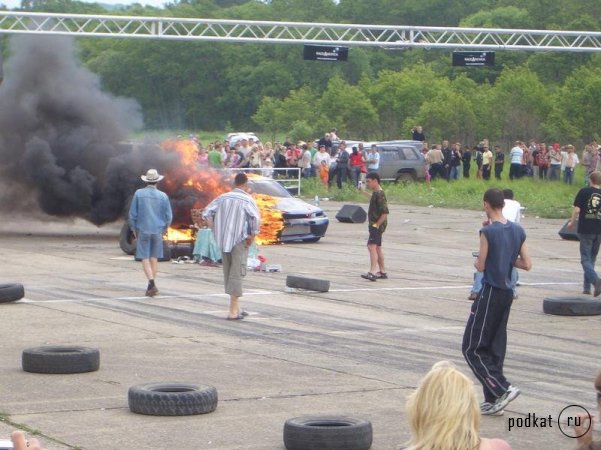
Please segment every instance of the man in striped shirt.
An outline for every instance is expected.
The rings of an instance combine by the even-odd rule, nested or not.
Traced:
[[[248,250],[259,230],[260,222],[260,213],[254,200],[247,192],[248,177],[242,172],[236,175],[234,181],[235,188],[230,192],[221,195],[212,201],[205,209],[203,213],[203,218],[208,221],[214,232],[216,241],[222,253],[225,292],[230,295],[230,302],[228,320],[241,320],[246,314],[239,306],[238,298],[242,296],[242,279],[246,274],[246,269]]]

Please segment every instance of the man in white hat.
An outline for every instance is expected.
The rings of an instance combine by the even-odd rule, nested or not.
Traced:
[[[140,178],[147,184],[145,188],[138,189],[133,196],[129,212],[129,225],[132,230],[137,241],[136,250],[136,257],[142,261],[143,269],[148,281],[146,296],[153,297],[159,292],[155,282],[158,264],[158,259],[163,257],[163,243],[162,236],[167,230],[172,220],[172,211],[168,196],[163,192],[157,189],[157,183],[164,178],[156,169],[150,169]]]

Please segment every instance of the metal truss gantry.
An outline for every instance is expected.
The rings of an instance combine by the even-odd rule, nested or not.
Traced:
[[[479,50],[505,50],[575,52],[601,52],[601,32],[503,29],[456,28],[434,27],[315,23],[176,18],[34,13],[15,11],[0,11],[0,34],[63,35],[90,37],[147,38],[175,40],[294,44],[304,44],[376,47],[391,49],[415,48]]]

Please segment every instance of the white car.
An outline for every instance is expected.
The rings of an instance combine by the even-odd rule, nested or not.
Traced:
[[[226,138],[230,146],[230,147],[234,147],[236,143],[244,139],[249,140],[252,138],[255,143],[261,142],[259,138],[255,133],[251,132],[237,132],[235,133],[229,133]]]

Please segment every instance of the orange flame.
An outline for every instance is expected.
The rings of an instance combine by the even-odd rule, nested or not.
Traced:
[[[162,183],[162,188],[170,197],[173,208],[174,219],[166,239],[172,241],[189,241],[193,239],[191,230],[183,229],[195,221],[191,215],[191,209],[203,209],[216,197],[232,189],[232,175],[221,171],[199,167],[197,163],[198,151],[198,145],[193,140],[173,139],[162,142],[161,147],[165,152],[174,153],[178,156],[179,163],[166,170],[165,177]],[[253,194],[261,214],[261,228],[256,240],[261,245],[278,243],[280,233],[284,226],[282,213],[277,209],[277,198],[259,194]],[[256,176],[249,173],[249,178]]]
[[[257,244],[264,245],[274,244],[279,242],[281,232],[284,227],[283,214],[277,207],[277,198],[271,196],[260,194],[254,194],[253,197],[254,197],[261,214],[261,221],[260,232],[256,239]]]
[[[192,229],[176,229],[170,227],[165,235],[165,239],[171,242],[190,242],[194,240],[194,234]]]

